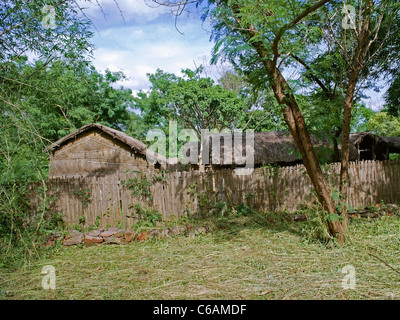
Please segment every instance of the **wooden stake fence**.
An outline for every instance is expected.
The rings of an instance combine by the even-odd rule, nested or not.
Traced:
[[[152,171],[141,173],[128,173],[98,177],[57,178],[48,180],[49,195],[55,198],[53,210],[62,213],[67,224],[77,224],[80,216],[84,216],[87,224],[94,224],[97,220],[100,226],[115,226],[130,227],[135,223],[134,204],[140,204],[141,208],[156,209],[166,221],[170,216],[180,217],[198,211],[211,212],[224,203],[231,207],[244,203],[256,209],[264,211],[296,211],[300,203],[306,203],[316,198],[312,193],[313,187],[303,165],[279,168],[256,168],[251,175],[236,176],[233,170],[226,169],[203,173],[196,171],[165,173],[165,178],[160,178],[160,172]],[[400,162],[390,161],[363,161],[351,163],[349,170],[351,182],[347,192],[349,203],[354,208],[381,203],[400,203]],[[133,191],[123,183],[135,178],[146,179],[152,183],[148,188],[152,197],[144,197],[139,190]],[[324,172],[331,185],[337,185],[339,178],[340,164],[332,164],[324,167]]]

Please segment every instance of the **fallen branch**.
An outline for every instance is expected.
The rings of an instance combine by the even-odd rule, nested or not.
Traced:
[[[375,255],[369,252],[368,253],[369,255],[375,258],[383,263],[388,267],[397,273],[400,274],[400,271],[393,267],[382,259]]]

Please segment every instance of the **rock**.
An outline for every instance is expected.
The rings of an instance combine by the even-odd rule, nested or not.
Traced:
[[[113,231],[117,232],[121,230],[115,227],[110,227],[107,231],[115,232]]]
[[[149,237],[152,238],[158,237],[160,236],[160,232],[157,230],[151,230],[150,233]]]
[[[304,214],[298,214],[300,215],[295,215],[294,217],[294,221],[298,222],[305,221],[307,220],[307,216]]]
[[[86,246],[87,245],[99,243],[101,243],[105,240],[101,237],[97,236],[86,235],[84,241]]]
[[[150,233],[147,231],[142,231],[142,232],[138,234],[137,239],[139,241],[141,241],[148,240],[150,236]]]
[[[399,214],[400,212],[399,207],[397,205],[393,204],[388,204],[387,207],[387,212],[391,215],[395,214]]]
[[[159,233],[159,237],[161,238],[165,238],[169,236],[173,235],[169,229],[165,229],[160,232]]]
[[[122,244],[122,242],[123,242],[121,237],[115,237],[115,235],[105,239],[105,243],[108,244]]]
[[[48,247],[52,247],[50,246],[54,245],[55,241],[52,239],[51,239],[47,240],[47,241],[43,247],[45,248]]]
[[[100,237],[107,238],[111,236],[116,234],[118,231],[118,229],[114,230],[108,230],[100,233]]]
[[[62,233],[61,232],[57,232],[54,234],[54,238],[57,239],[61,238],[62,237]]]
[[[131,231],[129,230],[124,233],[124,238],[125,242],[131,242],[134,238],[134,233]]]
[[[88,236],[93,237],[98,237],[100,234],[101,233],[100,230],[92,230],[94,231],[90,231],[88,234]]]
[[[170,230],[173,235],[180,235],[185,233],[186,232],[186,228],[183,226],[176,226],[170,229]]]
[[[76,230],[68,230],[68,233],[71,237],[72,238],[79,235],[82,235],[82,233]]]
[[[81,244],[83,240],[83,235],[80,233],[78,233],[73,236],[68,238],[66,236],[66,240],[63,241],[63,245],[65,246],[69,246],[74,245]]]
[[[124,237],[125,231],[121,229],[119,229],[115,235],[116,238],[120,238]]]

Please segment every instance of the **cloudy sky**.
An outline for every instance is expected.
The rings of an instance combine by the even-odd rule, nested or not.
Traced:
[[[157,6],[149,0],[134,0],[117,0],[119,9],[114,0],[98,0],[101,7],[95,2],[91,5],[84,1],[82,5],[87,8],[84,12],[92,21],[96,29],[93,41],[96,48],[94,55],[94,64],[96,68],[102,71],[108,68],[113,71],[123,71],[130,79],[120,84],[132,89],[134,93],[142,89],[146,90],[149,86],[146,74],[155,72],[157,68],[173,73],[180,74],[181,69],[192,68],[210,60],[212,47],[210,40],[210,29],[200,20],[200,15],[194,12],[190,15],[182,14],[177,21],[177,29],[175,25],[175,19],[168,8]]]
[[[94,24],[95,28],[95,33],[93,41],[96,49],[94,53],[94,65],[98,70],[103,71],[107,68],[113,71],[123,71],[129,80],[117,84],[132,89],[134,94],[141,90],[147,90],[150,84],[145,74],[155,72],[157,68],[180,75],[180,71],[185,68],[194,69],[196,65],[207,64],[210,60],[213,43],[209,41],[211,28],[200,20],[200,14],[191,8],[191,15],[184,13],[177,19],[177,29],[175,25],[175,18],[169,8],[158,6],[151,0],[92,0],[92,5],[84,0],[78,0],[81,6],[86,7],[84,11]],[[371,90],[367,92],[369,98],[363,100],[366,104],[376,110],[380,109],[383,103],[382,92],[378,94]],[[216,76],[216,72],[207,76]]]

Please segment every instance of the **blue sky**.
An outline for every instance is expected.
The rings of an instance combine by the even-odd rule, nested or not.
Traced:
[[[102,9],[94,2],[93,4],[83,3],[87,8],[85,12],[92,21],[96,29],[93,41],[96,49],[94,53],[94,64],[97,69],[102,71],[108,68],[113,71],[123,71],[130,79],[119,84],[132,89],[134,93],[141,89],[146,90],[149,86],[146,74],[155,72],[157,68],[173,73],[180,74],[181,69],[190,68],[209,62],[213,43],[209,41],[210,37],[210,29],[202,23],[199,14],[193,13],[189,16],[184,14],[178,18],[177,27],[184,34],[179,33],[175,27],[175,19],[167,7],[151,7],[142,0],[117,0],[118,4],[123,14],[123,18],[114,0],[99,0]]]
[[[113,71],[123,71],[129,80],[117,83],[133,90],[134,95],[140,90],[147,90],[150,84],[145,74],[155,72],[157,68],[180,75],[180,71],[185,68],[193,69],[201,64],[209,64],[213,43],[209,41],[210,37],[210,28],[207,24],[203,24],[198,13],[193,12],[189,15],[184,13],[178,18],[177,25],[180,32],[175,28],[175,19],[168,8],[157,6],[150,0],[93,0],[91,4],[84,0],[79,0],[80,5],[87,8],[85,12],[96,28],[93,42],[95,47],[93,64],[98,70],[103,71],[107,68]],[[371,97],[363,101],[375,110],[379,110],[382,106],[382,94],[371,91],[367,92]],[[214,68],[207,75],[216,78],[218,70]]]

